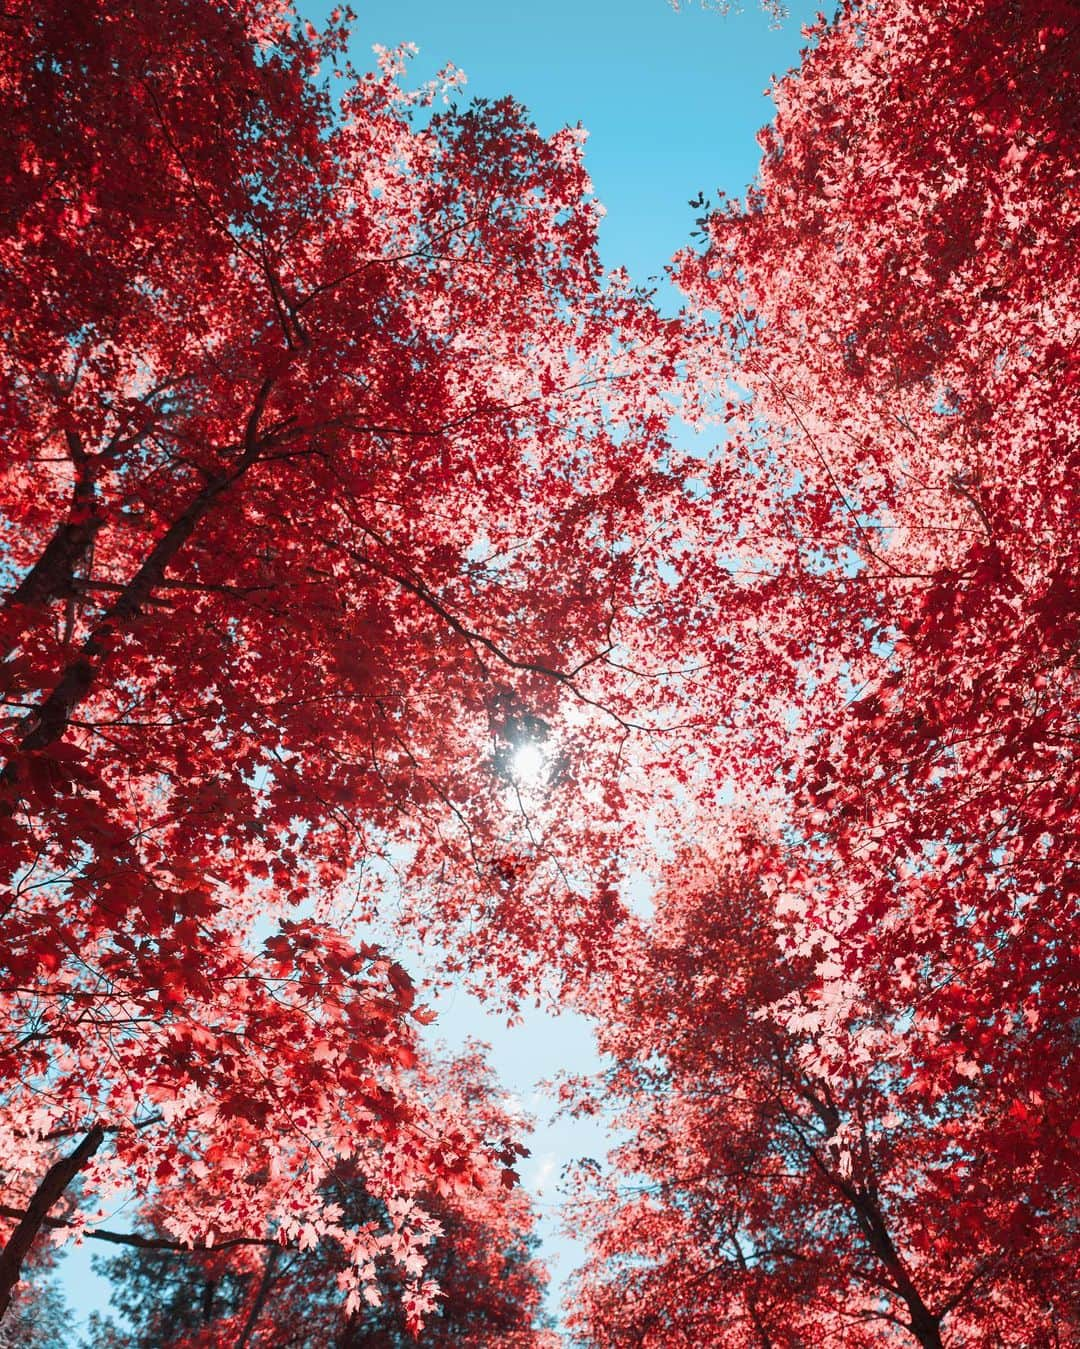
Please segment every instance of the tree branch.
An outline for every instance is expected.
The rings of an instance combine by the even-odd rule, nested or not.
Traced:
[[[45,1174],[26,1209],[15,1213],[1,1210],[6,1215],[19,1219],[0,1256],[0,1322],[8,1309],[14,1289],[20,1279],[23,1262],[43,1226],[54,1226],[57,1222],[48,1218],[49,1212],[87,1161],[97,1152],[105,1138],[105,1128],[95,1123],[73,1151],[53,1164]]]

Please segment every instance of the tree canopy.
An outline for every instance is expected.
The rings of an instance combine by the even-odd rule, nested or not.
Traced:
[[[1076,1258],[1077,486],[1077,25],[1066,2],[851,0],[809,32],[801,66],[777,83],[759,178],[743,201],[699,202],[698,236],[671,264],[685,307],[673,318],[597,254],[599,215],[577,128],[543,137],[514,99],[466,101],[455,69],[410,89],[405,50],[353,69],[348,10],[316,29],[279,0],[13,1],[0,42],[0,424],[0,880],[2,1322],[48,1231],[130,1246],[114,1267],[130,1325],[99,1329],[118,1343],[495,1343],[549,1345],[529,1205],[517,1185],[522,1131],[477,1053],[441,1058],[424,1039],[434,1015],[407,953],[418,948],[508,1010],[537,995],[588,1011],[612,1066],[600,1081],[564,1084],[568,1109],[617,1112],[630,1131],[605,1173],[582,1169],[572,1212],[593,1243],[570,1319],[583,1344],[616,1345],[1065,1345],[1080,1331],[1067,1283]],[[111,1200],[135,1196],[131,1230],[102,1227]],[[703,432],[708,451],[683,450],[676,415]],[[648,916],[629,901],[635,874],[655,887]]]
[[[1076,958],[1078,402],[1076,376],[1076,31],[1061,4],[956,5],[932,9],[895,2],[844,7],[814,31],[800,70],[779,83],[758,183],[745,200],[704,209],[699,246],[678,258],[676,274],[708,336],[696,340],[697,377],[713,387],[728,439],[707,483],[717,505],[711,544],[740,577],[740,595],[716,594],[713,653],[727,710],[711,737],[727,749],[739,809],[712,810],[662,888],[655,926],[627,948],[627,975],[600,1000],[597,1025],[617,1064],[607,1089],[639,1122],[603,1190],[578,1316],[588,1343],[795,1345],[824,1330],[834,1343],[1067,1344],[1078,1331],[1068,1272],[1076,1257]]]

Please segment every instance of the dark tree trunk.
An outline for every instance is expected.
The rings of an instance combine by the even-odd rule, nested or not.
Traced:
[[[94,685],[102,658],[106,655],[118,630],[141,610],[164,579],[167,570],[219,498],[248,472],[258,459],[262,445],[258,437],[259,422],[274,384],[274,377],[267,377],[259,388],[245,431],[243,452],[231,469],[209,477],[203,488],[163,533],[95,630],[88,635],[76,659],[66,667],[50,694],[24,719],[19,744],[19,751],[42,750],[64,737],[74,710],[88,697]],[[18,773],[14,760],[9,760],[0,775],[0,781],[10,783]]]
[[[887,1269],[897,1291],[906,1305],[911,1318],[910,1327],[914,1336],[925,1349],[943,1349],[940,1327],[941,1317],[933,1314],[927,1306],[904,1265],[892,1241],[883,1212],[874,1197],[865,1191],[853,1191],[853,1200],[869,1245]]]
[[[274,1269],[280,1253],[280,1247],[273,1245],[268,1251],[261,1278],[256,1290],[241,1332],[233,1349],[246,1349],[255,1330],[274,1279]]]
[[[106,1130],[100,1125],[95,1123],[73,1152],[57,1161],[46,1173],[0,1256],[0,1321],[6,1313],[15,1287],[21,1277],[22,1265],[38,1234],[46,1222],[49,1212],[87,1161],[96,1153],[104,1140]]]
[[[927,1311],[924,1316],[913,1316],[911,1326],[912,1332],[925,1349],[944,1349],[938,1320]]]
[[[67,440],[76,472],[68,518],[58,526],[38,559],[0,607],[0,614],[21,607],[33,609],[73,595],[76,571],[89,551],[103,520],[97,513],[94,474],[79,437],[68,431]],[[14,631],[7,634],[0,658],[5,658],[19,643],[19,633]]]

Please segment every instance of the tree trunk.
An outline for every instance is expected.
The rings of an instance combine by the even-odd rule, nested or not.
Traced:
[[[230,470],[211,476],[184,511],[172,521],[96,628],[88,635],[77,658],[65,669],[53,689],[37,709],[24,719],[19,747],[23,751],[43,749],[64,737],[73,711],[90,695],[101,660],[106,654],[118,629],[138,613],[162,582],[169,567],[222,494],[232,487],[257,462],[261,447],[257,428],[275,379],[268,377],[259,389],[246,427],[243,452]],[[0,779],[10,781],[14,771],[14,761],[9,761]]]
[[[274,1244],[268,1251],[261,1278],[240,1334],[233,1349],[246,1349],[251,1337],[254,1332],[273,1282],[273,1273],[281,1248]]]
[[[940,1326],[945,1314],[934,1315],[924,1301],[893,1243],[884,1212],[878,1202],[876,1187],[860,1188],[836,1173],[819,1155],[800,1127],[798,1117],[785,1107],[784,1111],[800,1143],[820,1173],[831,1187],[849,1203],[854,1210],[859,1227],[870,1249],[888,1271],[896,1293],[904,1302],[911,1318],[908,1324],[914,1336],[925,1349],[943,1349]],[[800,1095],[811,1104],[831,1136],[839,1126],[840,1114],[830,1102],[821,1100],[810,1086],[792,1078]]]
[[[863,1221],[863,1230],[871,1247],[888,1271],[900,1296],[908,1308],[912,1333],[925,1349],[943,1349],[940,1328],[941,1317],[934,1315],[926,1305],[902,1261],[893,1243],[881,1208],[871,1195],[860,1191],[855,1193],[855,1206]]]
[[[924,1349],[944,1349],[938,1319],[926,1311],[925,1316],[916,1316],[913,1311],[911,1326],[912,1332]]]
[[[46,1173],[0,1256],[0,1321],[10,1305],[14,1289],[21,1276],[23,1262],[45,1221],[50,1210],[85,1164],[99,1149],[105,1137],[105,1129],[99,1124],[94,1124],[73,1152],[57,1161]]]
[[[100,518],[88,514],[80,519],[70,519],[59,525],[37,561],[13,592],[3,601],[2,612],[21,606],[33,608],[44,605],[56,599],[69,597],[74,591],[76,569],[86,555],[102,523]],[[18,643],[10,638],[0,656],[7,656]]]
[[[67,439],[76,473],[67,519],[57,526],[41,555],[0,607],[0,615],[20,607],[33,609],[73,594],[75,573],[90,549],[103,522],[97,511],[94,473],[78,435],[69,431]],[[6,633],[0,657],[5,658],[19,643],[18,631]]]

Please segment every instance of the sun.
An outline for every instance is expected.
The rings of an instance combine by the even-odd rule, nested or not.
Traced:
[[[530,741],[522,744],[514,751],[512,762],[512,776],[519,785],[530,787],[540,784],[545,776],[548,765],[548,754],[540,742]]]

